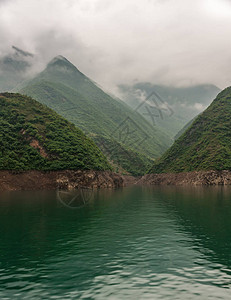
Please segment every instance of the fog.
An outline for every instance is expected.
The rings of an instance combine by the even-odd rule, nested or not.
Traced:
[[[43,1],[33,0],[0,0],[0,56],[6,55],[14,45],[35,55],[37,71],[42,69],[48,61],[57,55],[61,54],[74,63],[81,71],[108,90],[114,92],[118,84],[131,84],[144,81],[160,84],[176,86],[188,86],[197,84],[210,83],[214,84],[221,88],[231,85],[230,67],[231,63],[231,2],[227,0],[158,0],[125,0],[121,1],[103,0],[47,0]]]

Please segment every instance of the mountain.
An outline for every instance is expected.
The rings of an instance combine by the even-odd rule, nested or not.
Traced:
[[[155,158],[159,157],[172,143],[170,137],[151,125],[143,116],[133,110],[123,102],[114,98],[106,93],[101,89],[91,80],[82,73],[70,62],[62,56],[57,56],[47,66],[45,70],[37,75],[34,79],[23,84],[25,85],[19,90],[23,94],[31,96],[40,102],[48,106],[83,130],[87,135],[93,139],[106,155],[115,169],[135,175],[140,175],[146,172]]]
[[[30,53],[20,49],[14,46],[12,46],[12,51],[8,54],[0,58],[0,92],[2,92],[11,91],[13,88],[26,79],[27,72],[31,66],[33,61],[33,54]]]
[[[176,140],[190,127],[196,118],[197,117],[194,118],[187,123],[179,132],[175,135],[174,140]]]
[[[205,111],[195,119],[191,126],[185,131],[181,137],[177,139],[173,145],[155,164],[151,169],[149,173],[162,173],[181,172],[207,170],[231,170],[231,136],[230,132],[231,128],[231,86],[222,91]]]
[[[98,148],[81,130],[77,129],[75,125],[69,122],[47,107],[29,97],[11,93],[2,93],[0,96],[0,150],[0,170],[52,170],[75,169],[87,169],[100,170],[111,169],[105,157]]]
[[[211,84],[180,88],[168,86],[157,85],[146,82],[142,83],[137,83],[131,86],[127,85],[120,85],[119,90],[122,98],[131,108],[139,107],[140,103],[147,103],[143,105],[137,110],[146,117],[149,122],[155,122],[157,127],[159,127],[173,138],[188,122],[194,118],[206,108],[220,91],[220,89]],[[151,117],[150,111],[152,111],[154,118]],[[151,110],[148,112],[147,109]]]

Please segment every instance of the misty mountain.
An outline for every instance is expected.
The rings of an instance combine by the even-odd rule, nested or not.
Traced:
[[[222,91],[205,111],[196,118],[192,124],[164,155],[158,160],[150,171],[150,173],[162,173],[181,172],[207,170],[231,170],[231,137],[230,133],[231,123],[231,86]]]
[[[62,56],[57,56],[49,63],[44,71],[38,74],[35,78],[28,82],[24,83],[24,87],[19,92],[34,97],[35,99],[53,109],[68,120],[72,122],[90,136],[104,152],[112,164],[119,170],[125,171],[137,175],[144,173],[156,157],[159,157],[170,145],[172,141],[170,137],[157,128],[152,126],[144,117],[137,112],[135,112],[121,100],[117,100],[107,94],[101,89],[91,80],[78,70],[75,66]]]
[[[24,80],[25,80],[27,76],[27,72],[30,68],[33,62],[33,54],[30,53],[22,50],[14,46],[12,46],[12,50],[11,52],[0,59],[0,90],[1,92],[10,91],[16,86]]]
[[[220,91],[220,89],[213,85],[200,85],[189,87],[179,88],[167,86],[156,85],[149,83],[137,83],[132,86],[122,85],[119,86],[121,97],[130,107],[135,108],[141,106],[141,108],[137,110],[145,116],[148,121],[152,123],[155,122],[156,126],[158,126],[172,137],[173,137],[191,120],[200,113],[207,107]],[[151,95],[153,95],[147,100],[147,98]],[[142,102],[146,105],[141,105]]]

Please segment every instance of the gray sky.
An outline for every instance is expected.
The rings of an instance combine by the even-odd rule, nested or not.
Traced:
[[[36,54],[41,68],[49,60],[55,56],[61,54],[68,58],[84,73],[107,89],[115,92],[115,87],[119,84],[130,84],[140,81],[149,81],[153,83],[178,86],[192,85],[202,83],[212,83],[222,88],[231,85],[231,0],[99,0],[0,0],[0,55],[4,55],[13,45]]]

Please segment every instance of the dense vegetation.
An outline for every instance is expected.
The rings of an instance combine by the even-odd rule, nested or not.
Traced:
[[[197,117],[194,118],[187,123],[182,129],[181,127],[181,130],[175,135],[174,140],[176,140],[190,127],[196,118]]]
[[[212,103],[201,115],[197,117],[193,123],[188,129],[156,163],[149,172],[152,173],[162,173],[201,170],[231,170],[231,109],[231,86],[220,93]]]
[[[21,93],[31,96],[35,99],[51,108],[81,129],[91,138],[95,141],[111,162],[115,169],[120,169],[135,175],[140,175],[146,172],[153,160],[161,155],[170,145],[172,141],[169,137],[158,129],[153,127],[143,116],[135,112],[124,103],[111,97],[77,69],[74,65],[64,58],[59,56],[52,60],[44,71],[36,76],[33,80],[24,84],[20,89]],[[126,130],[125,120],[128,120],[129,132],[134,132],[134,139],[140,142],[147,136],[147,139],[138,147],[136,142],[132,144],[129,138],[121,140],[121,136],[120,132],[122,124]],[[113,149],[113,151],[105,151],[104,143],[106,143],[109,149]]]
[[[102,150],[109,159],[109,161],[113,167],[114,171],[125,174],[131,174],[135,176],[140,176],[147,172],[149,168],[153,165],[154,161],[150,159],[146,156],[136,152],[125,146],[115,140],[106,138],[98,137],[97,142],[101,147]]]
[[[90,139],[85,136],[83,132],[75,127],[75,125],[69,122],[47,107],[28,97],[19,94],[7,93],[2,93],[0,97],[0,169],[9,170],[29,170],[33,169],[40,170],[82,169],[90,169],[101,170],[110,169],[108,162],[96,145]]]

